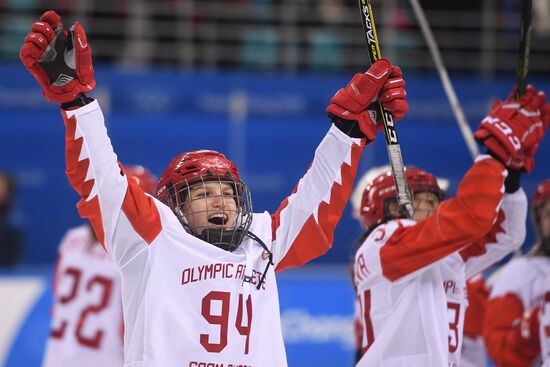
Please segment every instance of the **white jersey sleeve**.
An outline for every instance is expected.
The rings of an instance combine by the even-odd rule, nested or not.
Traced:
[[[75,110],[63,111],[66,128],[66,145],[67,175],[71,184],[82,197],[77,206],[81,217],[89,219],[99,240],[104,246],[117,265],[122,266],[147,248],[147,244],[151,243],[161,230],[159,210],[153,203],[154,199],[142,191],[135,182],[130,181],[123,175],[104,125],[104,118],[97,101]],[[122,231],[121,227],[135,230]],[[124,237],[120,238],[119,233],[124,233]]]
[[[528,309],[534,306],[542,306],[541,299],[543,293],[544,283],[544,279],[543,275],[550,262],[546,259],[542,257],[521,257],[513,259],[503,267],[491,289],[490,299],[504,296],[508,294],[513,295],[520,301],[524,309]]]
[[[533,315],[533,310],[544,308],[544,293],[547,288],[545,275],[550,268],[550,259],[545,256],[534,256],[532,257],[521,257],[513,259],[501,269],[492,287],[484,318],[484,339],[489,356],[498,365],[532,366],[540,358],[539,331],[533,332],[521,321],[526,317]]]
[[[521,189],[511,194],[505,194],[495,223],[490,232],[481,239],[477,241],[460,252],[466,266],[466,279],[470,278],[486,269],[520,247],[525,240],[526,232],[525,224],[527,216],[527,198],[523,189]]]
[[[545,286],[545,289],[543,297],[544,301],[541,312],[540,317],[540,334],[539,334],[541,346],[541,356],[544,362],[544,367],[550,366],[550,270],[549,268],[544,282]]]
[[[364,147],[364,140],[350,138],[333,125],[316,150],[314,158],[307,172],[299,181],[292,194],[283,201],[277,211],[273,216],[273,246],[274,260],[278,271],[288,268],[302,265],[308,261],[325,253],[332,246],[334,238],[333,233],[351,194],[360,156]]]
[[[434,213],[423,221],[416,223],[410,220],[395,220],[379,226],[368,237],[369,246],[363,245],[364,250],[359,251],[355,261],[365,262],[370,270],[369,274],[357,279],[361,274],[360,267],[355,270],[356,284],[366,281],[364,286],[371,287],[381,276],[393,282],[405,282],[438,265],[438,261],[469,246],[474,242],[487,234],[493,226],[503,201],[504,179],[508,173],[501,163],[487,156],[480,156],[461,182],[456,197],[442,202]]]

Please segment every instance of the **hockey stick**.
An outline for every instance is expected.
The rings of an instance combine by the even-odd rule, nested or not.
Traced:
[[[431,53],[452,110],[458,123],[460,130],[473,160],[479,155],[479,149],[473,137],[472,131],[466,119],[462,108],[459,102],[445,67],[435,39],[423,10],[418,0],[410,0],[411,5],[416,16],[422,32],[426,40],[426,42]]]
[[[519,47],[518,60],[516,84],[516,92],[515,99],[517,100],[525,93],[526,83],[526,79],[528,72],[529,54],[530,50],[531,32],[532,4],[532,0],[522,0],[521,3],[520,36],[520,43]]]
[[[396,192],[399,205],[405,208],[410,218],[413,217],[414,212],[410,195],[404,171],[404,166],[396,129],[391,111],[382,107],[380,103],[376,102],[378,112],[382,121],[385,133],[386,143],[390,164],[396,187]],[[363,27],[366,39],[369,57],[371,64],[377,61],[381,58],[381,54],[370,0],[359,0],[359,5]]]
[[[526,86],[526,79],[528,72],[529,55],[530,51],[531,31],[532,5],[532,0],[521,0],[520,21],[520,38],[518,56],[518,62],[516,76],[516,87],[515,100],[518,101],[525,92]],[[514,252],[515,257],[523,255],[521,247]]]

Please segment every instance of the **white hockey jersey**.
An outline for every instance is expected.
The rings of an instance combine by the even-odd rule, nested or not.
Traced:
[[[121,174],[117,159],[108,137],[99,105],[96,101],[74,111],[63,111],[66,129],[67,176],[82,198],[78,205],[80,215],[90,220],[99,238],[121,271],[123,284],[122,293],[125,323],[124,345],[125,367],[211,366],[226,367],[282,367],[287,365],[282,335],[275,268],[270,267],[264,284],[257,290],[258,281],[267,264],[266,254],[258,243],[247,237],[236,251],[228,252],[207,243],[187,233],[169,208],[143,191]],[[342,213],[350,194],[364,140],[350,138],[333,126],[319,146],[310,167],[293,192],[273,215],[266,212],[254,215],[250,231],[262,239],[273,253],[276,270],[301,265],[327,251],[333,243],[333,230]]]
[[[547,269],[544,285],[545,289],[544,291],[542,311],[540,315],[540,335],[539,333],[541,348],[541,356],[544,362],[543,367],[550,367],[550,265]]]
[[[71,367],[75,366],[90,367],[118,367],[123,365],[123,321],[120,282],[120,272],[103,248],[95,239],[88,224],[68,231],[60,245],[54,280],[54,299],[50,332],[42,367]]]
[[[484,315],[489,294],[489,290],[486,284],[482,272],[467,280],[466,285],[468,300],[468,305],[466,309],[463,327],[463,334],[461,354],[461,367],[487,367],[487,356],[484,343],[483,344],[482,330]]]
[[[549,279],[547,275],[550,271],[550,258],[543,256],[534,256],[532,257],[522,257],[513,259],[500,270],[499,275],[492,288],[486,312],[484,327],[484,337],[489,354],[496,366],[505,366],[509,365],[529,367],[541,365],[539,338],[528,330],[523,330],[519,320],[535,307],[543,308],[545,289],[549,288],[545,282]]]
[[[466,279],[470,278],[520,246],[524,239],[527,204],[525,193],[521,189],[512,194],[503,194],[503,183],[506,172],[500,162],[482,155],[466,175],[460,185],[456,197],[443,202],[433,215],[418,223],[410,220],[393,220],[379,226],[369,235],[356,254],[354,271],[355,282],[362,307],[363,325],[363,343],[364,355],[356,366],[399,367],[425,367],[460,366],[460,355],[463,332],[464,315],[467,304]]]

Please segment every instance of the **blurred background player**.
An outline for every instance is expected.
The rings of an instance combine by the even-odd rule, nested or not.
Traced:
[[[351,196],[350,200],[352,207],[352,215],[353,219],[357,220],[363,231],[367,232],[367,228],[364,225],[361,216],[361,206],[363,198],[363,195],[367,186],[371,185],[374,180],[382,174],[387,173],[392,168],[388,165],[383,165],[385,166],[374,167],[368,170],[357,182]],[[354,316],[353,320],[354,324],[355,359],[354,358],[356,364],[363,354],[362,341],[363,330],[361,320],[361,306],[359,298],[356,297],[354,305]],[[438,196],[445,197],[449,184],[449,180],[447,179],[437,177],[437,183],[439,187]],[[353,282],[353,267],[354,257],[358,248],[362,243],[360,238],[357,242],[357,246],[351,246],[352,254],[351,277]]]
[[[66,171],[70,182],[82,198],[77,206],[81,217],[89,219],[99,242],[103,245],[121,271],[125,334],[124,356],[125,364],[149,366],[228,364],[282,367],[286,365],[286,355],[282,338],[275,270],[299,266],[327,251],[332,244],[333,232],[348,199],[360,156],[365,144],[375,139],[378,123],[370,118],[369,105],[380,96],[380,102],[392,111],[396,120],[402,117],[408,109],[401,71],[386,60],[379,60],[364,74],[356,74],[350,83],[335,94],[327,110],[334,123],[316,151],[311,166],[294,191],[273,215],[266,212],[252,215],[250,194],[246,185],[241,181],[237,167],[220,153],[204,150],[180,154],[171,161],[159,181],[156,200],[148,195],[120,169],[104,125],[104,119],[98,103],[85,95],[95,87],[91,50],[82,27],[77,22],[68,30],[62,27],[60,16],[49,10],[34,24],[21,49],[21,60],[41,86],[46,99],[61,104],[66,130]]]
[[[358,221],[362,229],[366,232],[361,219],[361,206],[362,196],[365,189],[373,180],[381,174],[390,170],[390,165],[383,165],[385,166],[374,167],[365,172],[357,182],[350,198],[350,202],[352,206],[352,218]],[[362,345],[362,336],[363,332],[361,318],[361,306],[358,297],[355,296],[353,321],[354,343],[354,363],[357,363],[363,354]],[[353,269],[354,256],[357,248],[360,244],[358,240],[357,246],[351,245],[351,256],[350,273],[354,288],[355,284],[353,281],[354,276]]]
[[[364,353],[357,366],[459,366],[463,332],[464,314],[467,303],[466,280],[478,273],[521,246],[525,236],[525,219],[527,212],[527,200],[520,186],[521,171],[531,172],[534,162],[534,155],[550,120],[544,95],[531,87],[518,103],[513,101],[512,93],[505,102],[497,102],[474,135],[488,150],[488,154],[479,156],[460,184],[456,196],[440,204],[441,191],[434,176],[422,170],[407,169],[406,177],[414,197],[415,220],[404,219],[403,211],[396,202],[393,179],[389,172],[380,176],[365,190],[361,210],[363,222],[367,229],[363,244],[356,254],[354,271],[356,287],[360,301],[363,330],[362,345]]]
[[[23,232],[20,228],[13,223],[13,210],[16,188],[16,184],[14,178],[8,172],[0,171],[0,267],[5,266],[14,266],[19,263],[23,250],[23,243],[24,239]]]
[[[531,218],[538,237],[537,242],[527,255],[513,259],[501,269],[492,288],[486,311],[483,331],[485,343],[490,357],[497,367],[511,366],[520,367],[541,366],[541,343],[546,340],[540,336],[539,323],[540,313],[548,299],[550,264],[550,180],[545,180],[538,185],[531,199]]]
[[[481,367],[486,366],[486,356],[485,348],[482,337],[482,326],[485,309],[489,293],[482,273],[481,273],[466,281],[468,300],[468,305],[466,309],[464,320],[464,335],[461,354],[461,367]],[[376,177],[390,170],[390,166],[386,165],[385,166],[375,167],[367,171],[358,181],[351,196],[350,201],[352,205],[352,215],[360,224],[364,231],[368,230],[363,225],[361,218],[361,200],[366,187],[371,184]],[[361,305],[357,296],[354,306],[355,362],[356,364],[363,354],[362,341],[363,330],[361,320]],[[444,178],[437,177],[437,181],[439,188],[444,194],[439,196],[447,197],[446,193],[449,185],[449,180]],[[353,254],[357,249],[353,247]]]
[[[540,317],[540,322],[539,333],[541,352],[541,357],[543,361],[543,367],[550,367],[550,272],[547,272],[546,274],[544,298],[544,304],[541,310]]]
[[[66,367],[73,366],[114,367],[123,366],[123,333],[124,329],[121,296],[120,272],[97,239],[90,225],[86,224],[69,230],[59,246],[53,289],[54,300],[52,312],[51,331],[43,361],[43,367]],[[146,193],[153,194],[157,179],[143,166],[128,166],[126,170],[129,179],[134,180]]]
[[[464,319],[464,333],[461,354],[461,367],[483,367],[487,365],[487,356],[483,339],[482,329],[489,293],[483,273],[479,273],[466,281],[467,297],[467,306]]]

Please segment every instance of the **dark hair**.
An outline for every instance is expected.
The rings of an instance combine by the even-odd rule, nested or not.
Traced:
[[[6,171],[0,170],[0,180],[4,179],[7,185],[7,199],[6,206],[8,207],[12,204],[13,199],[12,199],[15,193],[16,189],[16,183],[14,178],[11,174]]]
[[[533,248],[531,254],[534,256],[545,256],[550,257],[550,236],[546,236],[548,237],[542,238],[533,246]]]

